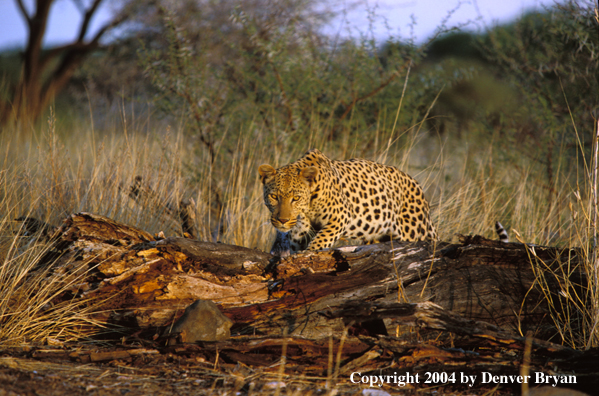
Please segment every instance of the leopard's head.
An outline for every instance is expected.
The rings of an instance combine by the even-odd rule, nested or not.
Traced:
[[[275,170],[272,166],[265,164],[259,167],[258,171],[263,184],[264,198],[265,203],[271,213],[271,223],[279,230],[283,232],[287,232],[297,224],[298,218],[305,217],[305,212],[309,209],[310,201],[310,188],[315,181],[315,179],[318,174],[318,169],[312,166],[303,168],[286,166]]]

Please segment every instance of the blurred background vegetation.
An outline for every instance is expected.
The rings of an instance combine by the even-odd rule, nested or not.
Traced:
[[[105,30],[120,29],[108,44],[100,45],[101,33],[85,41],[83,32],[73,44],[51,49],[38,48],[34,58],[31,38],[25,51],[6,51],[0,55],[0,98],[4,108],[1,138],[29,142],[53,135],[58,144],[72,144],[74,152],[91,130],[95,141],[133,134],[161,140],[174,136],[184,148],[168,160],[178,160],[185,191],[198,205],[198,222],[207,221],[205,237],[216,238],[227,218],[234,217],[229,206],[248,195],[229,196],[231,170],[237,166],[248,167],[247,178],[261,161],[279,166],[294,160],[309,148],[317,147],[337,159],[361,156],[397,165],[416,175],[428,191],[445,239],[457,232],[490,234],[496,218],[523,231],[530,240],[570,239],[572,191],[584,192],[580,184],[586,181],[599,103],[598,71],[599,35],[592,1],[570,1],[529,13],[514,22],[476,33],[440,26],[436,35],[423,44],[389,34],[386,41],[377,41],[369,30],[346,38],[322,33],[336,13],[312,0],[182,1],[177,2],[137,0],[123,3]],[[477,196],[467,205],[485,221],[447,222],[462,216],[464,194]],[[46,102],[35,103],[33,92],[44,92],[68,65],[69,79],[62,79]],[[537,194],[532,202],[518,202],[517,189]],[[38,76],[26,82],[28,69],[37,70]],[[263,247],[263,241],[249,244]]]
[[[510,230],[516,230],[526,242],[585,247],[592,268],[594,251],[592,153],[599,109],[599,28],[592,0],[569,1],[527,14],[515,21],[479,32],[440,26],[435,36],[423,43],[392,35],[381,42],[368,30],[343,37],[323,33],[336,13],[314,0],[180,0],[132,0],[124,3],[102,33],[88,40],[84,30],[72,44],[50,49],[31,38],[26,49],[0,53],[0,254],[4,264],[24,260],[23,272],[35,267],[36,255],[25,254],[32,231],[15,219],[28,215],[54,226],[73,212],[90,211],[157,233],[181,236],[183,228],[175,213],[182,204],[191,204],[196,237],[268,250],[274,236],[257,177],[257,167],[264,162],[278,167],[298,159],[308,148],[318,148],[333,159],[363,157],[394,165],[417,178],[425,189],[441,239],[451,241],[456,233],[494,236],[494,224],[498,219]],[[585,340],[563,339],[573,345],[596,345],[599,307],[593,307]],[[26,337],[27,328],[16,322],[14,338]],[[102,45],[101,35],[113,30],[113,39]],[[24,278],[0,269],[0,281],[6,277]],[[43,15],[31,13],[30,26]],[[38,0],[36,6],[51,5],[52,1]],[[0,311],[12,300],[1,298]],[[102,0],[93,0],[86,13]]]

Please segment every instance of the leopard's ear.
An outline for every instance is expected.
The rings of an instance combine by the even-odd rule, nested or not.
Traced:
[[[307,167],[301,170],[300,173],[300,177],[310,185],[315,182],[316,177],[318,174],[318,168],[314,167],[310,166],[312,167]]]
[[[276,171],[271,165],[267,164],[262,164],[258,169],[259,174],[262,182],[264,184],[269,181],[276,175]]]

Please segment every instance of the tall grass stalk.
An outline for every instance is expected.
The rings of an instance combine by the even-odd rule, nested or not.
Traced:
[[[593,155],[593,166],[592,195],[592,223],[590,230],[592,237],[592,258],[586,267],[587,273],[592,273],[592,281],[590,285],[590,295],[591,307],[589,329],[589,337],[585,345],[587,349],[599,345],[599,270],[598,247],[597,237],[598,233],[598,202],[599,198],[598,193],[598,187],[599,179],[598,175],[599,163],[599,118],[596,124]],[[594,12],[597,14],[597,7]],[[597,20],[599,24],[599,17]]]

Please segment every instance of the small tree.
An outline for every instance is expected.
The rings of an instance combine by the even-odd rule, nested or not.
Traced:
[[[44,51],[42,49],[42,41],[47,28],[49,13],[56,0],[36,0],[33,11],[29,12],[21,0],[15,0],[17,6],[25,20],[29,34],[27,43],[22,58],[21,74],[16,82],[8,85],[8,98],[0,98],[0,127],[15,121],[32,122],[39,118],[55,95],[63,88],[83,59],[98,47],[100,39],[109,31],[127,19],[128,13],[125,7],[109,22],[104,25],[91,39],[86,40],[91,20],[104,0],[73,0],[74,4],[81,10],[82,18],[77,37],[73,42]]]

